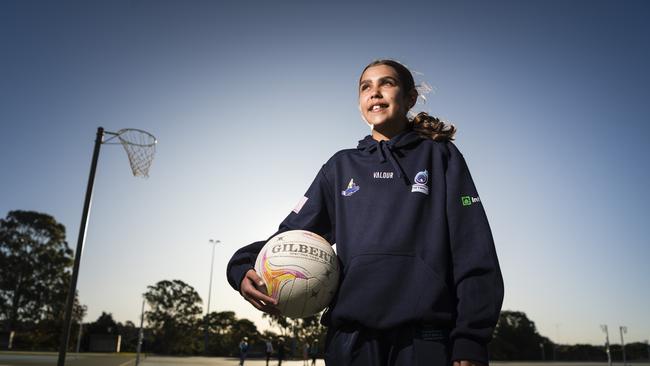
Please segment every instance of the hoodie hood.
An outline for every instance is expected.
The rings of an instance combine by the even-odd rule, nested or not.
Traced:
[[[408,129],[386,141],[377,141],[370,135],[359,141],[357,149],[370,154],[376,154],[380,163],[384,163],[387,159],[391,164],[397,173],[398,178],[402,178],[408,186],[411,184],[397,158],[394,153],[396,153],[403,148],[418,143],[424,139],[416,132],[410,129]]]

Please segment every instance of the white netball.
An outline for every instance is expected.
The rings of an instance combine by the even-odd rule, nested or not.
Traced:
[[[339,266],[337,256],[330,244],[322,237],[312,232],[301,230],[294,230],[281,233],[270,239],[262,249],[257,257],[255,269],[259,276],[264,280],[269,296],[278,300],[278,308],[283,315],[292,318],[304,318],[318,313],[327,307],[337,290],[339,278]]]

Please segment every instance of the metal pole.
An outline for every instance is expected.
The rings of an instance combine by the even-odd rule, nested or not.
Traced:
[[[608,329],[607,325],[601,325],[601,329],[605,332],[606,336],[606,342],[605,344],[606,352],[608,360],[608,366],[612,366],[612,362],[610,348],[609,337],[608,333]]]
[[[143,297],[141,313],[141,318],[139,334],[137,348],[136,360],[135,365],[138,366],[140,361],[140,357],[141,349],[143,341],[143,324],[144,314],[145,300]]]
[[[206,355],[208,354],[209,332],[209,319],[210,307],[211,293],[213,274],[213,270],[215,250],[216,244],[220,243],[220,241],[211,239],[208,241],[212,244],[212,253],[210,273],[209,286],[209,292],[207,302],[207,307],[205,319],[204,330],[204,354]]]
[[[76,292],[76,288],[83,246],[84,245],[92,199],[95,174],[101,145],[103,137],[104,131],[103,127],[98,127],[93,154],[87,188],[85,198],[83,212],[79,229],[79,233],[75,255],[73,270],[68,293],[65,314],[63,334],[60,341],[57,366],[65,366],[65,361],[66,353],[68,345],[71,326],[72,311]]]
[[[620,332],[621,342],[622,352],[623,362],[623,366],[626,366],[626,358],[625,347],[624,338],[623,334],[627,332],[627,327],[625,326],[620,326],[619,328]]]
[[[559,342],[559,330],[560,324],[556,323],[555,325],[556,329],[556,336],[557,342],[554,342],[553,355],[553,360],[556,361],[557,361],[557,350]]]
[[[80,346],[82,334],[83,323],[84,322],[80,321],[78,335],[76,347],[76,353],[79,353],[80,351]]]

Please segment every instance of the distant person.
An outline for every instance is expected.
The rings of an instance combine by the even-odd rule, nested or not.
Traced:
[[[280,224],[276,234],[290,230],[314,231],[336,246],[341,272],[339,288],[320,321],[328,327],[324,349],[325,363],[329,366],[356,366],[377,365],[410,366],[414,364],[468,366],[488,365],[488,345],[500,314],[504,292],[503,280],[491,231],[484,208],[463,155],[453,142],[456,127],[424,112],[409,113],[416,103],[418,92],[412,73],[403,65],[393,60],[377,60],[366,66],[358,80],[358,106],[364,119],[371,127],[370,135],[360,140],[356,148],[340,150],[321,166],[313,182],[297,205]],[[269,296],[263,281],[254,269],[255,260],[266,241],[262,240],[241,248],[231,258],[227,269],[230,285],[257,309],[272,314],[278,313],[277,300]],[[316,144],[325,138],[330,125],[301,127],[306,130],[313,127]],[[326,104],[324,110],[333,111],[332,105]]]
[[[246,358],[249,347],[248,341],[248,337],[244,337],[240,343],[239,342],[240,361],[239,365],[242,366],[244,365],[244,362]]]
[[[277,355],[278,357],[278,366],[281,366],[285,355],[285,343],[284,338],[281,337],[279,338]]]
[[[309,358],[309,354],[310,344],[307,342],[305,342],[303,346],[303,366],[307,366]]]
[[[309,349],[309,355],[312,360],[311,366],[315,366],[316,362],[316,357],[317,359],[319,349],[318,348],[318,339],[314,339],[312,343],[310,348]]]
[[[274,350],[273,347],[271,339],[267,339],[265,342],[266,346],[266,366],[270,365],[269,364],[269,361],[271,357]]]

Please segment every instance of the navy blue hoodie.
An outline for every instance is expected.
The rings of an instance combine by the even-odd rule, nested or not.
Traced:
[[[375,329],[384,329],[407,324],[428,324],[451,329],[452,360],[472,360],[488,364],[487,346],[499,316],[503,298],[503,281],[488,220],[463,156],[452,142],[439,142],[423,138],[411,130],[407,130],[387,141],[378,142],[369,136],[360,141],[357,149],[340,150],[324,164],[303,198],[304,204],[295,208],[281,223],[278,232],[301,229],[318,233],[336,246],[342,272],[338,293],[321,320],[325,325],[337,327],[346,324],[356,324]],[[227,276],[232,287],[238,290],[245,273],[254,266],[256,257],[266,240],[240,248],[228,263]]]

